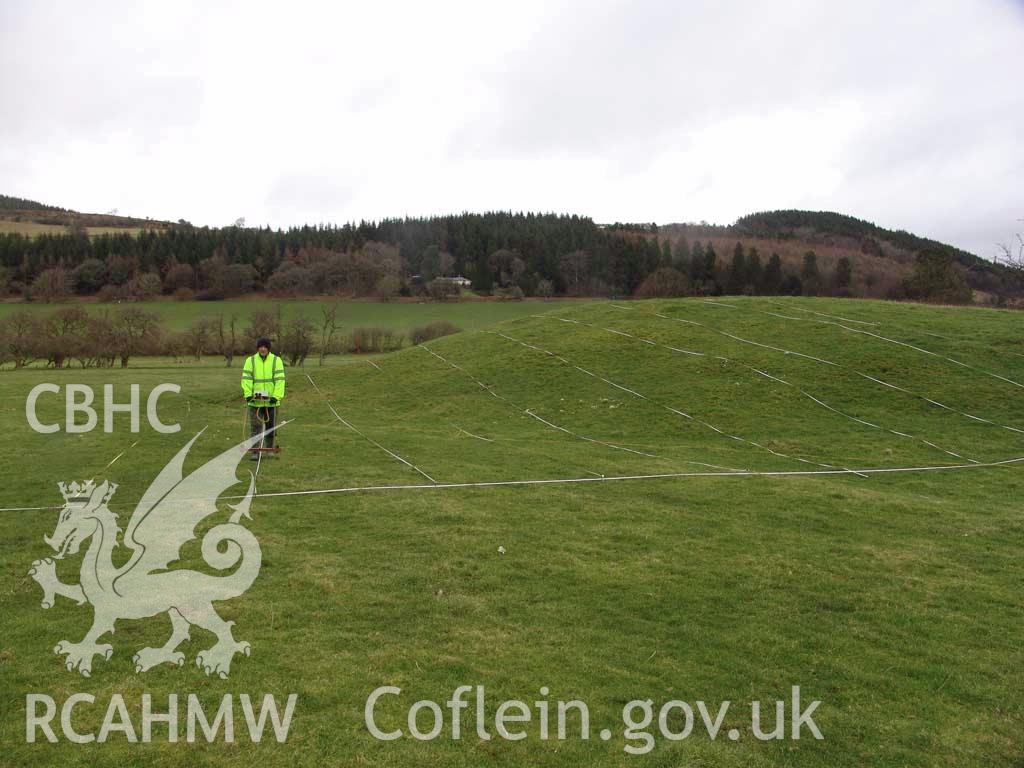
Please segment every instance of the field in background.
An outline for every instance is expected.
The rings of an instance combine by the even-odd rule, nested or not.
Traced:
[[[345,330],[358,326],[382,326],[394,328],[401,331],[436,320],[449,320],[465,330],[474,330],[490,324],[550,310],[560,306],[575,306],[584,304],[589,300],[567,299],[555,299],[548,301],[491,301],[433,302],[396,301],[390,302],[339,300],[338,320]],[[93,312],[108,311],[124,307],[137,307],[158,314],[165,329],[177,331],[183,330],[200,317],[237,316],[242,322],[239,329],[243,329],[251,312],[281,307],[286,317],[293,317],[296,313],[304,315],[316,324],[321,315],[321,308],[336,303],[328,299],[282,300],[259,298],[210,302],[169,300],[115,304],[85,303],[45,304],[23,303],[0,303],[0,319],[19,310],[47,314],[63,306],[82,306]]]
[[[58,639],[79,640],[92,614],[64,600],[42,612],[38,587],[26,574],[32,561],[46,555],[57,512],[3,512],[0,565],[12,586],[0,598],[6,628],[0,644],[0,738],[6,764],[415,765],[901,766],[1013,765],[1024,749],[1021,557],[1024,464],[981,466],[1024,456],[1024,315],[1004,312],[871,302],[729,298],[719,301],[344,305],[343,323],[404,326],[444,317],[468,332],[353,364],[289,370],[281,459],[260,464],[259,493],[350,488],[342,493],[258,498],[250,526],[264,549],[264,568],[250,591],[220,609],[254,650],[224,681],[204,677],[193,659],[213,638],[197,629],[183,647],[188,663],[135,675],[129,658],[139,647],[162,645],[170,629],[165,617],[117,625],[113,659],[98,663],[89,681],[66,671],[51,650]],[[187,439],[206,427],[186,465],[191,469],[241,438],[243,427],[236,371],[212,361],[179,365],[141,358],[126,370],[4,371],[0,427],[24,461],[0,489],[0,508],[60,504],[55,482],[97,477],[120,484],[113,505],[123,526],[147,485]],[[124,693],[137,719],[139,694],[198,693],[210,707],[227,692],[299,694],[288,744],[152,745],[24,744],[25,693]],[[539,741],[534,723],[525,741],[477,741],[469,710],[462,740],[378,742],[363,727],[363,704],[374,687],[401,686],[404,695],[377,708],[380,726],[405,728],[405,711],[421,697],[444,703],[458,684],[485,685],[489,703],[509,699],[583,699],[591,707],[591,740]],[[127,385],[181,384],[181,397],[168,397],[160,416],[183,425],[180,435],[123,432],[39,435],[25,425],[24,399],[33,385],[47,382]],[[620,708],[634,699],[734,702],[722,729],[739,728],[741,739],[710,741],[698,728],[683,742],[659,741],[646,758],[625,755]],[[748,701],[786,699],[793,684],[822,704],[814,716],[826,739],[762,742],[750,735]],[[239,303],[156,303],[174,328]],[[39,408],[44,422],[60,419],[64,405],[51,396]],[[97,727],[103,713],[81,708],[80,730]],[[352,490],[435,482],[465,487]],[[512,480],[580,482],[495,486],[474,484]],[[60,564],[66,580],[77,580],[78,556]],[[316,311],[316,302],[289,302],[287,311]],[[605,725],[615,733],[607,743],[595,735]],[[902,473],[901,468],[963,467]],[[327,402],[357,430],[336,420]],[[400,463],[370,439],[414,465]]]
[[[0,234],[11,233],[33,237],[44,234],[59,235],[68,235],[68,227],[57,224],[48,224],[29,221],[15,221],[10,219],[0,218]],[[90,237],[94,237],[105,234],[128,234],[134,236],[143,230],[138,227],[128,227],[100,226],[98,227],[86,227],[86,231]]]

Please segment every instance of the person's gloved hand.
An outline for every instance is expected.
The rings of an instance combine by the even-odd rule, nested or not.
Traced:
[[[277,405],[279,401],[276,397],[271,397],[269,401],[270,405],[273,405],[271,406]]]

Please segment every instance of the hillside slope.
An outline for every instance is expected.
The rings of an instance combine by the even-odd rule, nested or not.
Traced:
[[[167,640],[167,621],[125,622],[112,637],[114,656],[96,664],[90,685],[117,691],[142,684],[158,703],[171,692],[195,691],[210,713],[229,691],[295,692],[298,700],[288,752],[240,740],[229,748],[235,761],[289,767],[386,760],[439,766],[518,765],[626,766],[642,742],[622,729],[622,707],[631,699],[697,702],[732,701],[721,731],[740,734],[711,740],[698,721],[689,739],[669,741],[650,723],[657,765],[899,767],[1010,765],[1024,750],[1024,714],[1012,702],[1023,686],[1019,568],[1021,465],[983,466],[1024,456],[1023,350],[1024,314],[873,302],[736,298],[726,301],[600,302],[569,305],[354,364],[289,370],[281,458],[261,465],[250,527],[261,543],[264,568],[250,591],[224,608],[253,654],[237,658],[227,682],[206,677],[193,660],[210,642],[200,631],[182,645],[186,665],[136,674],[130,656]],[[29,461],[0,488],[0,508],[55,503],[54,479],[97,476],[120,484],[112,507],[126,519],[149,482],[186,441],[204,429],[187,461],[190,469],[237,441],[245,428],[237,400],[238,370],[215,363],[68,372],[76,383],[152,386],[180,381],[183,394],[160,407],[163,421],[182,423],[181,434],[37,434],[26,426],[20,402],[34,385],[64,374],[44,369],[1,374],[11,401],[0,424]],[[465,710],[463,739],[375,741],[362,725],[366,697],[381,684],[404,689],[376,706],[380,727],[406,729],[406,709],[420,698],[444,703],[459,684],[484,685],[490,713],[504,699],[584,700],[591,711],[588,740],[571,718],[568,740],[542,740],[533,719],[523,741],[480,741]],[[55,641],[84,632],[82,612],[65,600],[44,613],[36,584],[24,576],[0,597],[5,626],[5,705],[16,712],[22,691],[78,690],[84,683],[52,654]],[[129,762],[137,747],[118,735],[86,754],[69,742],[24,744],[24,722],[6,717],[0,731],[13,763],[82,764]],[[750,733],[750,701],[788,700],[795,684],[806,701],[821,700],[814,718],[825,738],[761,742]],[[0,568],[16,575],[41,555],[58,512],[6,512]],[[225,757],[225,746],[200,740],[188,746],[192,761],[213,764]],[[43,400],[42,420],[60,420],[64,404]]]
[[[659,234],[677,237],[705,238],[714,243],[718,249],[730,248],[738,241],[761,252],[777,252],[791,269],[798,269],[804,254],[813,250],[827,270],[834,270],[836,262],[844,256],[854,264],[855,295],[885,298],[910,274],[917,254],[925,250],[946,253],[952,258],[972,289],[980,293],[979,299],[985,301],[989,296],[1024,297],[1024,280],[1019,273],[947,244],[900,230],[888,230],[870,222],[847,215],[828,211],[778,210],[745,215],[728,227],[685,224],[672,224],[659,227]]]
[[[37,201],[0,194],[0,211],[66,211],[64,209],[41,203]]]
[[[20,234],[32,237],[44,234],[58,235],[82,232],[91,236],[123,233],[136,234],[143,230],[162,230],[171,227],[171,223],[115,214],[84,213],[17,197],[0,195],[0,233]]]
[[[893,232],[841,214],[792,211],[753,214],[728,227],[705,225],[599,225],[585,216],[496,211],[421,218],[393,218],[340,226],[294,227],[286,231],[238,226],[215,228],[51,209],[33,202],[7,198],[9,205],[30,204],[31,208],[0,209],[0,291],[43,300],[98,293],[102,288],[124,300],[185,291],[213,300],[264,290],[279,296],[331,294],[385,298],[432,295],[426,284],[436,277],[466,276],[476,291],[505,298],[559,295],[579,296],[794,295],[971,301],[1003,305],[1024,303],[1024,275],[943,244],[903,232]],[[935,283],[949,290],[930,292],[906,287],[920,252],[936,252],[955,266]],[[86,280],[79,280],[73,270],[93,258],[103,265],[90,264]]]

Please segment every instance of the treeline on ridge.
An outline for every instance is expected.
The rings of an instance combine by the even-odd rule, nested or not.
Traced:
[[[259,291],[281,296],[328,294],[386,298],[420,295],[441,300],[459,293],[453,277],[465,276],[477,293],[515,299],[525,296],[676,296],[738,293],[932,298],[913,294],[908,265],[900,275],[873,273],[851,258],[820,258],[812,249],[795,256],[780,245],[781,254],[742,240],[728,244],[733,228],[708,228],[708,237],[695,237],[650,225],[600,227],[587,217],[496,212],[421,218],[387,219],[377,222],[279,230],[233,227],[213,229],[179,225],[163,230],[128,234],[0,235],[0,294],[20,295],[30,300],[55,301],[73,295],[97,295],[105,301],[173,295],[183,298],[219,299]],[[927,248],[934,257],[953,263],[951,248]],[[689,234],[704,234],[697,226]]]
[[[32,200],[5,195],[0,195],[0,210],[7,211],[15,210],[20,211],[63,211],[66,210],[55,206],[48,205]]]

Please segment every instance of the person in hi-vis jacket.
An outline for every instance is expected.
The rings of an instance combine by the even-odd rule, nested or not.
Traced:
[[[270,351],[271,343],[268,338],[262,337],[257,342],[257,352],[246,358],[242,371],[241,386],[248,407],[251,432],[253,436],[275,427],[277,410],[285,395],[285,371],[282,359]],[[270,431],[267,435],[262,447],[274,448],[275,433]],[[259,457],[255,450],[252,455],[253,460]]]

